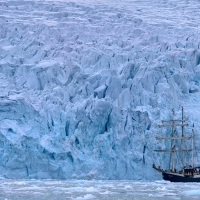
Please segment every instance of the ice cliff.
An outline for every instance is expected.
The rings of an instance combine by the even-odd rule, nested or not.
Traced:
[[[78,1],[11,1],[1,0],[0,5],[0,171],[0,176],[7,178],[45,178],[66,179],[70,178],[89,179],[151,179],[158,178],[157,173],[151,168],[154,161],[166,165],[163,155],[155,154],[153,150],[158,146],[165,147],[165,143],[158,144],[154,137],[161,133],[157,125],[161,120],[170,117],[171,109],[179,110],[182,105],[185,109],[185,113],[191,123],[195,122],[197,143],[200,138],[198,134],[200,118],[199,98],[200,66],[200,43],[199,12],[200,6],[198,0],[190,1],[171,0],[137,1]],[[198,155],[194,156],[198,164]]]

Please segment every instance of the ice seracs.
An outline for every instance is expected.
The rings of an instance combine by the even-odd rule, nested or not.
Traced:
[[[169,109],[184,105],[186,112],[190,117],[189,121],[195,121],[199,130],[199,67],[199,14],[199,2],[184,2],[171,0],[169,4],[162,1],[137,1],[109,2],[89,0],[85,2],[45,1],[1,1],[0,6],[0,106],[0,176],[8,178],[36,178],[125,179],[153,179],[157,175],[151,167],[154,159],[153,151],[156,141],[152,139],[157,129],[157,122],[169,115]]]

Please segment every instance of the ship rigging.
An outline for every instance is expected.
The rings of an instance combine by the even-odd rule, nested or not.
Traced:
[[[167,170],[161,169],[160,165],[158,168],[155,164],[153,164],[153,168],[162,173],[163,179],[166,180],[173,182],[200,182],[200,167],[194,167],[194,127],[192,128],[192,132],[189,136],[185,134],[185,127],[188,126],[185,119],[184,118],[184,111],[182,106],[182,114],[181,119],[174,119],[174,109],[172,112],[172,119],[168,120],[162,120],[162,124],[158,126],[160,127],[158,128],[171,127],[171,135],[168,137],[156,137],[156,140],[162,140],[169,141],[169,144],[170,148],[168,149],[159,149],[154,151],[159,152],[166,153],[170,153],[169,165],[169,169]],[[177,164],[177,160],[176,153],[181,154],[181,166],[180,170],[177,170],[176,166]],[[191,157],[191,162],[186,164],[186,160],[185,155],[187,152],[190,153]],[[181,134],[178,134],[177,129],[177,127],[181,127]],[[190,148],[188,148],[188,143],[185,143],[191,141]],[[180,142],[181,143],[178,149],[177,146]]]

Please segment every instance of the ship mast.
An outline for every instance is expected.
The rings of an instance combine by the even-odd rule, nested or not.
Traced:
[[[184,169],[184,153],[187,152],[192,151],[192,166],[193,168],[194,164],[193,146],[193,140],[194,134],[192,131],[192,136],[186,137],[185,138],[184,131],[184,127],[189,125],[186,123],[185,122],[183,112],[183,106],[182,108],[182,118],[180,119],[174,119],[174,110],[172,110],[173,114],[173,116],[171,120],[162,120],[162,125],[159,125],[160,128],[165,127],[170,127],[172,128],[171,137],[156,137],[157,140],[171,140],[171,147],[168,151],[167,149],[163,150],[154,150],[157,152],[170,152],[170,162],[169,164],[171,168],[172,166],[172,171],[175,172],[175,157],[174,153],[177,152],[181,152],[182,154],[182,169]],[[185,145],[184,140],[189,140],[192,139],[192,149],[185,149]],[[182,132],[181,136],[175,136],[176,129],[174,128],[180,126],[182,130]],[[175,140],[181,140],[181,149],[176,149],[176,147],[174,144]],[[182,173],[184,173],[184,170],[182,170]]]
[[[194,168],[194,129],[192,129],[192,168]],[[194,123],[193,126],[194,128]]]
[[[175,130],[174,127],[175,129],[174,124],[175,124],[174,119],[174,109],[172,109],[173,118],[172,121],[172,139],[174,137]],[[172,171],[174,172],[175,167],[174,166],[174,153],[176,152],[172,151],[170,156],[172,165]],[[174,150],[175,150],[174,139],[171,140],[171,149]]]
[[[182,169],[184,169],[184,151],[182,151]],[[183,105],[182,107],[182,125],[183,125],[184,116],[183,115]],[[184,138],[184,126],[182,126],[182,134],[182,138]],[[184,149],[184,140],[181,140],[182,145],[181,143],[182,149]],[[182,173],[184,173],[183,170]]]

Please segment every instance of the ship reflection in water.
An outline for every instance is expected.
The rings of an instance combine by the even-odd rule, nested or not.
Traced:
[[[178,200],[195,200],[200,199],[200,188],[198,183],[172,183],[168,181],[157,181],[153,182],[137,181],[99,181],[91,180],[93,181],[70,180],[66,181],[40,180],[0,180],[0,200],[67,200],[83,200],[87,199],[108,200],[150,200]]]

